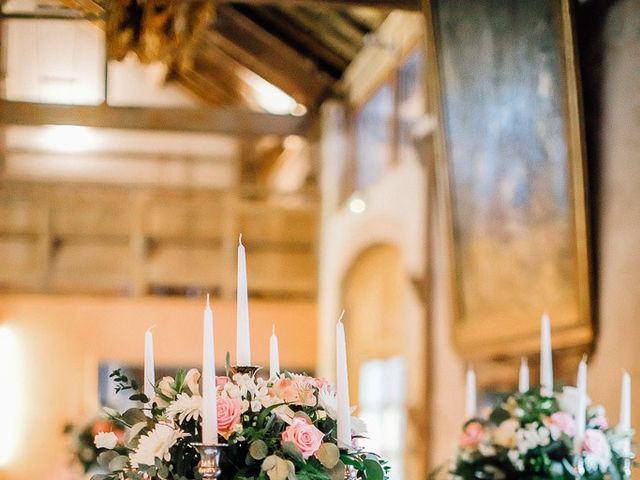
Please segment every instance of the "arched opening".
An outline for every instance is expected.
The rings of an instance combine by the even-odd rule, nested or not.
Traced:
[[[345,311],[345,324],[349,349],[349,366],[352,403],[359,406],[358,414],[367,424],[370,438],[362,443],[388,458],[392,467],[392,480],[411,478],[421,470],[421,449],[424,444],[424,431],[420,431],[422,423],[416,414],[423,415],[426,395],[416,391],[424,392],[426,377],[424,354],[426,343],[424,336],[424,311],[410,279],[403,268],[401,250],[394,245],[380,244],[368,248],[357,257],[343,278],[342,287],[342,298]]]

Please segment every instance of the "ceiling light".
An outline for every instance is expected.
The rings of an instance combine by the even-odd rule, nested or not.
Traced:
[[[359,195],[355,194],[350,198],[348,205],[349,210],[354,214],[361,214],[365,212],[367,207],[365,200]]]

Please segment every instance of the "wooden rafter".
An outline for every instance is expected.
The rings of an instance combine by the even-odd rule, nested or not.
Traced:
[[[253,71],[286,92],[300,102],[313,106],[320,97],[331,88],[335,80],[329,75],[318,68],[311,59],[302,56],[290,46],[275,35],[261,28],[254,22],[231,7],[224,6],[218,7],[218,13],[214,31],[209,33],[220,48]]]
[[[419,0],[286,0],[286,2],[271,0],[215,0],[217,4],[230,3],[248,3],[258,5],[281,5],[285,3],[288,5],[307,5],[319,7],[369,7],[385,9],[391,9],[410,10],[415,11],[420,10],[421,5]],[[191,0],[180,0],[183,1],[193,1]]]
[[[83,106],[53,105],[22,102],[0,101],[0,125],[76,125],[103,128],[221,133],[243,136],[257,136],[271,134],[283,136],[295,133],[303,133],[306,123],[306,118],[280,115],[275,115],[231,108],[180,108]]]

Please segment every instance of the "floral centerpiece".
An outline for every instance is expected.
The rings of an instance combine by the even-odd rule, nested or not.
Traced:
[[[589,406],[586,415],[586,427],[581,441],[576,441],[577,427],[577,389],[565,386],[562,391],[547,395],[537,388],[508,396],[504,402],[481,417],[471,419],[464,424],[455,459],[449,473],[452,478],[469,479],[570,479],[580,478],[592,480],[626,478],[629,460],[632,431],[621,431],[617,428],[610,428],[602,406]]]
[[[343,480],[347,469],[354,479],[383,480],[387,477],[385,464],[378,456],[336,443],[336,389],[326,381],[308,376],[284,372],[269,381],[246,374],[217,377],[216,396],[219,443],[225,444],[220,459],[222,480]],[[153,399],[140,392],[136,381],[128,378],[119,369],[112,373],[117,392],[129,391],[132,400],[141,402],[144,406],[121,412],[106,408],[108,417],[125,430],[124,451],[118,449],[117,436],[113,433],[98,433],[95,439],[97,447],[103,447],[97,461],[109,472],[93,476],[93,480],[137,480],[148,479],[179,480],[198,479],[199,454],[194,445],[201,439],[202,407],[200,373],[194,369],[187,371],[178,371],[175,377],[164,377],[154,386],[155,395]],[[365,427],[359,419],[352,417],[352,436],[354,440],[365,433]]]

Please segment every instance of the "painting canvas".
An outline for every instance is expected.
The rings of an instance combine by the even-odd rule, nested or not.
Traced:
[[[455,317],[454,336],[462,353],[472,356],[531,350],[537,347],[538,320],[545,310],[550,313],[558,346],[586,345],[591,339],[590,287],[583,158],[577,78],[574,65],[570,3],[563,0],[534,0],[523,2],[505,2],[501,0],[433,1],[431,15],[434,36],[446,157],[446,201],[450,208]]]

